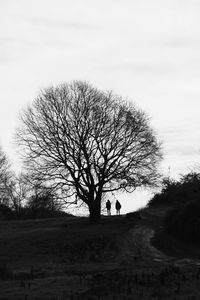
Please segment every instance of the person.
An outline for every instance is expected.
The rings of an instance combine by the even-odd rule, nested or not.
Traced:
[[[107,200],[106,205],[107,213],[109,217],[111,214],[110,209],[111,211],[111,204],[110,200]]]
[[[115,204],[116,212],[117,215],[121,215],[120,214],[121,205],[119,201],[117,200]]]

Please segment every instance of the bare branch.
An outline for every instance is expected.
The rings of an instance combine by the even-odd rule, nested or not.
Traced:
[[[160,145],[157,141],[154,133],[148,124],[148,119],[144,113],[112,92],[102,92],[92,87],[86,82],[75,81],[70,84],[65,84],[42,91],[31,107],[27,108],[21,118],[22,125],[17,131],[17,140],[25,153],[24,160],[29,169],[35,172],[44,179],[59,186],[66,186],[69,193],[75,194],[91,208],[96,201],[100,205],[103,193],[120,190],[124,190],[129,192],[142,185],[151,185],[157,179],[157,166],[161,158]],[[71,197],[73,203],[75,197]]]

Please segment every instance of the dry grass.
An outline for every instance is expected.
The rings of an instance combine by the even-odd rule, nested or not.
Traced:
[[[100,223],[91,226],[86,218],[77,218],[73,217],[54,219],[2,222],[0,224],[0,299],[12,300],[16,299],[31,300],[46,299],[63,300],[94,299],[99,300],[110,299],[114,300],[127,299],[161,300],[172,299],[191,300],[200,299],[200,292],[198,288],[200,281],[200,271],[199,266],[191,263],[180,263],[180,260],[166,261],[155,259],[154,252],[148,253],[148,242],[145,238],[145,232],[143,237],[135,239],[133,232],[140,232],[142,228],[156,230],[160,228],[164,214],[162,209],[159,210],[141,209],[142,220],[135,222],[128,220],[124,216],[108,218],[104,217]]]

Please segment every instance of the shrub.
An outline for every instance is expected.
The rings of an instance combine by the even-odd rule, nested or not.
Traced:
[[[196,199],[198,200],[195,200],[190,203],[188,203],[181,207],[180,206],[175,208],[166,216],[165,223],[165,230],[175,236],[185,241],[190,241],[195,243],[200,242],[199,240],[200,232],[200,199]]]
[[[149,201],[148,206],[152,207],[155,206],[163,205],[167,205],[175,207],[180,205],[182,206],[194,200],[199,199],[200,199],[200,175],[199,173],[191,172],[181,177],[179,181],[176,181],[172,179],[168,178],[164,178],[162,184],[162,189],[160,193],[155,194],[153,198]]]
[[[168,178],[163,180],[163,187],[160,193],[156,194],[149,202],[149,206],[170,205],[172,209],[167,215],[165,219],[164,228],[165,231],[185,241],[198,242],[200,234],[200,173],[191,172],[181,177],[179,181],[175,181]]]

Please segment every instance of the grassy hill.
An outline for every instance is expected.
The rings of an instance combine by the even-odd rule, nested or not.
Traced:
[[[56,295],[64,291],[69,294],[73,293],[73,286],[78,284],[80,276],[102,270],[107,269],[111,270],[116,268],[117,258],[120,252],[123,241],[123,237],[131,226],[124,218],[114,217],[112,219],[104,218],[101,223],[91,226],[86,218],[68,217],[67,218],[41,219],[21,221],[0,221],[0,274],[1,294],[8,299],[24,299],[26,292],[34,297],[39,297],[47,299],[52,295]],[[20,287],[24,285],[31,285],[34,289],[27,290]],[[55,278],[60,277],[59,283],[57,283]],[[10,290],[10,282],[12,282],[12,289]],[[69,286],[69,280],[73,281]]]
[[[179,258],[173,259],[160,252],[150,244],[153,233],[158,231],[162,225],[166,210],[166,208],[145,208],[140,212],[141,218],[137,218],[138,215],[103,217],[100,223],[93,225],[89,224],[87,218],[68,217],[48,219],[43,219],[16,221],[0,221],[0,299],[36,300],[41,299],[63,300],[94,299],[98,300],[109,299],[142,299],[146,300],[171,299],[200,299],[200,293],[198,287],[200,280],[200,271],[198,265],[193,263],[180,264]],[[198,298],[188,298],[193,296]]]

